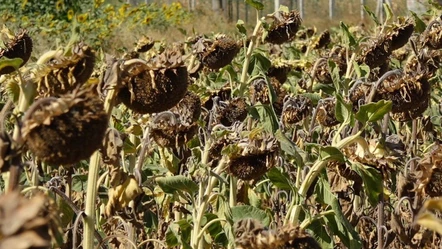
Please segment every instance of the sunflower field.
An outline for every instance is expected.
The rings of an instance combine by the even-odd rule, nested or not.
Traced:
[[[148,33],[134,32],[150,25],[167,37],[169,28],[198,21],[178,3],[130,6],[126,4],[112,5],[99,1],[22,1],[21,6],[7,0],[0,8],[2,22],[0,60],[0,249],[84,248],[173,248],[188,249],[227,248],[231,249],[306,248],[440,248],[442,244],[442,146],[440,137],[442,132],[441,76],[442,54],[442,9],[436,4],[421,17],[411,11],[408,16],[396,16],[388,5],[384,5],[385,19],[382,23],[370,9],[365,8],[369,21],[364,25],[354,26],[341,22],[339,26],[320,31],[304,22],[297,11],[283,6],[276,12],[259,17],[253,27],[240,20],[231,24],[233,32],[200,33],[196,30],[180,42],[154,39]],[[113,36],[136,35],[136,43],[116,44]],[[263,7],[260,1],[245,0],[259,14]]]

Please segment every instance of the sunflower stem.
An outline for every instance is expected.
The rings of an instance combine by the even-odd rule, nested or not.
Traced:
[[[207,187],[206,187],[203,195],[199,196],[200,202],[198,207],[195,207],[194,217],[196,217],[194,226],[193,231],[193,235],[191,240],[192,242],[191,247],[196,249],[197,248],[204,249],[204,243],[199,236],[202,229],[201,227],[204,214],[206,214],[206,209],[209,203],[210,195],[218,180],[215,176],[210,175],[207,180]],[[225,170],[226,163],[224,159],[221,159],[216,168],[214,173],[218,175]],[[200,189],[200,194],[203,192],[201,187]]]
[[[237,202],[237,192],[238,194],[237,187],[237,181],[238,181],[236,177],[232,175],[230,177],[230,184],[229,203],[230,207],[232,207],[236,206]]]
[[[19,113],[25,112],[33,101],[36,93],[36,89],[35,84],[31,81],[25,81],[20,73],[21,72],[17,70],[18,75],[20,80],[20,91],[18,107],[15,111]],[[9,171],[9,176],[6,176],[5,181],[6,186],[8,186],[7,191],[8,192],[15,190],[18,187],[20,175],[22,170],[22,160],[19,155],[14,157],[11,161],[12,161]],[[15,124],[12,140],[15,142],[22,143],[22,138],[19,124]]]
[[[83,236],[84,237],[83,244],[83,249],[94,249],[95,216],[95,206],[97,194],[98,186],[98,182],[100,166],[100,154],[98,150],[92,154],[90,160],[88,176],[86,197],[85,208],[85,220]],[[109,80],[109,89],[108,93],[104,102],[104,109],[107,114],[108,119],[111,115],[117,93],[117,88],[119,76],[119,70],[118,63],[115,62],[112,66],[111,70],[108,76],[105,80]]]
[[[247,80],[248,69],[249,67],[250,61],[253,51],[256,46],[257,42],[257,36],[260,29],[262,25],[262,21],[257,19],[257,23],[255,27],[252,35],[250,39],[250,42],[245,55],[242,72],[240,80],[241,88],[246,84]]]
[[[306,196],[308,190],[320,173],[326,166],[328,162],[334,160],[332,156],[329,156],[316,161],[310,170],[305,179],[302,183],[299,189],[298,193],[300,197],[300,201],[298,203],[288,214],[289,220],[291,224],[298,224],[300,212],[302,207],[300,203],[302,199]],[[363,128],[359,132],[354,135],[345,138],[338,142],[334,147],[340,150],[356,142],[360,139],[360,135],[362,134]]]

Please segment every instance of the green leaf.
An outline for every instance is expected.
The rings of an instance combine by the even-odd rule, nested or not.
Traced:
[[[223,227],[220,221],[216,221],[218,222],[213,223],[209,226],[207,231],[208,231],[212,238],[217,238],[215,239],[222,243],[224,240],[225,242],[226,237],[224,233]],[[220,218],[216,215],[211,213],[208,213],[204,215],[202,223],[202,226],[204,226],[209,222],[215,219]]]
[[[243,20],[239,19],[236,24],[236,27],[239,32],[245,36],[247,35],[247,31],[244,25],[245,25]]]
[[[323,160],[327,159],[331,159],[336,160],[340,162],[344,162],[345,161],[344,156],[340,150],[335,147],[331,146],[325,146],[320,148],[320,158]]]
[[[254,189],[250,188],[248,188],[247,191],[248,191],[247,196],[248,194],[249,203],[250,205],[258,208],[262,206],[262,201],[261,197],[257,195]]]
[[[264,5],[260,2],[255,0],[245,0],[245,3],[253,7],[258,10],[262,10],[264,9]]]
[[[336,63],[331,60],[328,60],[328,67],[330,71],[334,87],[338,93],[341,88],[342,88],[341,80],[339,67],[336,66]]]
[[[426,28],[426,25],[415,12],[411,11],[410,11],[414,19],[415,25],[415,29],[414,27],[415,32],[420,33],[424,32]]]
[[[180,236],[178,230],[179,230],[179,226],[176,224],[172,224],[168,226],[168,230],[166,232],[166,242],[169,247],[178,246],[179,244]]]
[[[230,247],[231,248],[235,248],[235,234],[234,236],[232,225],[231,227],[230,223],[228,223],[223,226],[224,232],[226,236],[227,240],[223,242],[228,244]],[[224,248],[225,248],[228,246],[226,245]]]
[[[349,47],[353,47],[353,46],[357,45],[356,41],[354,37],[351,32],[350,32],[348,27],[345,23],[341,22],[340,21],[340,26],[343,36],[343,42],[349,46]]]
[[[123,149],[124,153],[129,154],[133,154],[137,152],[137,149],[135,145],[129,140],[131,139],[125,139],[123,145]]]
[[[266,80],[265,81],[267,85],[268,89],[269,98],[270,102],[271,103],[273,104],[276,100],[277,96],[272,84],[271,85],[271,81],[266,78],[265,78]]]
[[[257,52],[251,56],[248,71],[249,75],[254,76],[261,75],[259,74],[263,75],[267,72],[271,65],[271,61],[265,56],[261,53]]]
[[[358,64],[358,62],[354,61],[353,62],[353,67],[356,73],[357,77],[358,78],[362,78],[368,76],[370,73],[370,67],[365,64]]]
[[[278,11],[284,12],[285,13],[289,13],[290,11],[288,7],[284,5],[280,5]]]
[[[181,175],[176,175],[178,176],[174,176],[160,177],[156,178],[156,181],[161,188],[164,192],[169,194],[173,194],[177,191],[183,191],[192,194],[198,191],[198,186],[195,182],[190,179],[186,177]]]
[[[364,124],[368,121],[369,122],[374,122],[379,120],[383,118],[383,116],[391,110],[392,106],[392,101],[381,100],[375,103],[371,103],[360,106],[359,110],[356,114],[356,119],[360,121]]]
[[[247,205],[244,205],[240,206],[235,206],[231,208],[232,213],[233,221],[236,222],[240,220],[248,218],[255,219],[261,222],[264,226],[268,226],[270,223],[270,218],[265,211],[262,210],[252,206]]]
[[[269,179],[272,183],[274,185],[278,188],[284,190],[293,190],[293,187],[291,187],[295,185],[291,182],[290,178],[287,173],[284,173],[280,171],[281,170],[276,167],[272,167],[267,173],[267,175]]]
[[[391,20],[393,16],[394,15],[392,10],[391,9],[390,5],[386,3],[384,3],[383,6],[384,9],[386,14],[386,23],[389,20]]]
[[[76,192],[81,192],[86,190],[87,183],[88,177],[87,175],[77,175],[77,174],[72,176],[72,190],[74,190]]]
[[[75,213],[66,201],[65,202],[63,198],[57,198],[57,205],[59,212],[63,214],[60,219],[62,228],[63,227],[67,227],[72,221],[74,217]]]
[[[279,125],[276,115],[273,109],[273,106],[269,105],[263,105],[256,105],[255,107],[259,115],[259,119],[263,126],[264,130],[268,132],[273,133],[278,129]]]
[[[335,214],[325,216],[325,219],[328,226],[333,234],[334,235],[338,236],[346,248],[358,249],[362,248],[361,240],[358,234],[355,229],[345,217],[342,211],[338,200],[330,188],[330,185],[327,180],[321,177],[317,181],[315,190],[319,201],[326,205],[330,205]]]
[[[321,248],[333,248],[333,241],[329,235],[328,234],[322,221],[320,220],[315,220],[306,227],[312,231],[313,231],[312,235],[315,240],[320,244]]]
[[[316,83],[313,86],[313,88],[314,92],[318,92],[321,91],[326,93],[330,95],[333,95],[336,89],[335,89],[334,85],[330,84]]]
[[[363,7],[365,12],[367,13],[376,24],[377,26],[381,26],[381,24],[379,20],[375,14],[370,10],[369,9],[368,7],[364,5]]]
[[[372,167],[368,166],[355,162],[351,166],[353,170],[357,172],[361,177],[364,183],[364,188],[370,204],[374,207],[378,204],[379,200],[379,196],[383,191],[383,182],[381,173],[376,169]]]
[[[1,59],[0,57],[0,70],[7,67],[12,67],[17,70],[22,64],[23,62],[24,61],[20,58],[14,58],[10,59],[6,57],[2,57]]]
[[[286,153],[294,157],[297,165],[298,167],[302,167],[304,165],[303,158],[301,155],[303,152],[300,148],[283,134],[281,130],[277,130],[275,134],[275,138],[277,139],[280,144],[281,149]]]
[[[351,124],[352,118],[353,120],[352,104],[350,103],[346,103],[345,101],[340,94],[336,94],[336,97],[337,101],[335,107],[335,114],[336,118],[340,123]]]

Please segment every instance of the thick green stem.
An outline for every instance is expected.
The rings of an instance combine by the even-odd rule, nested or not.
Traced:
[[[230,207],[232,207],[236,206],[237,202],[237,178],[235,176],[231,175],[230,178],[230,188],[229,199],[229,203]]]
[[[304,220],[300,225],[301,230],[302,229],[306,229],[313,221],[321,219],[326,216],[329,215],[333,215],[335,214],[334,210],[329,210],[322,212],[314,216],[309,219]]]
[[[310,170],[305,179],[302,183],[300,187],[298,192],[301,197],[305,197],[309,188],[314,181],[318,176],[320,172],[324,169],[329,161],[334,159],[331,157],[327,157],[316,161]],[[353,143],[357,141],[360,137],[362,130],[356,134],[346,138],[338,142],[335,147],[340,150]],[[288,213],[289,219],[292,224],[298,224],[299,215],[301,210],[301,205],[299,204],[292,209],[290,213]]]
[[[93,249],[94,247],[95,216],[95,208],[98,186],[98,182],[100,166],[100,154],[97,149],[93,154],[90,159],[90,163],[89,167],[86,198],[85,209],[85,220],[83,238],[84,236],[83,245],[83,249]],[[116,88],[118,83],[118,73],[119,75],[118,63],[114,63],[112,67],[112,71],[108,79],[111,81],[109,82],[110,88],[104,103],[104,109],[109,118],[111,115],[114,104],[114,100],[116,96],[117,92]]]
[[[33,101],[36,93],[36,87],[32,80],[25,81],[21,75],[19,71],[17,71],[20,79],[20,93],[18,107],[15,111],[20,113],[25,112]],[[9,192],[15,190],[18,186],[20,176],[22,169],[22,160],[20,156],[16,156],[11,160],[12,162],[9,171],[9,177],[4,178],[7,187],[8,185],[7,191]],[[12,140],[19,143],[23,143],[21,135],[20,124],[16,124],[14,128],[13,136]]]
[[[194,219],[194,224],[192,240],[192,248],[199,248],[203,249],[203,243],[200,243],[202,238],[199,238],[199,234],[200,234],[203,217],[206,212],[207,205],[209,204],[209,197],[212,191],[218,180],[215,176],[209,176],[208,181],[207,180],[208,185],[203,195],[199,197],[200,199],[199,207],[195,207],[195,211],[194,216],[197,219]],[[226,163],[224,159],[221,159],[214,173],[218,175],[225,170]],[[200,195],[202,192],[202,188],[200,188]]]
[[[251,56],[255,47],[256,47],[257,41],[257,36],[260,29],[262,25],[262,21],[258,20],[251,37],[249,45],[245,55],[242,72],[240,80],[240,82],[242,85],[246,84],[247,80],[248,67],[249,67]]]
[[[204,231],[206,231],[210,225],[214,224],[216,222],[223,221],[227,222],[226,219],[222,218],[218,218],[214,219],[209,222],[203,227],[198,235],[198,239],[199,241],[202,237],[204,233]]]

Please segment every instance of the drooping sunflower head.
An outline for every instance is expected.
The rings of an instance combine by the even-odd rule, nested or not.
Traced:
[[[239,147],[233,154],[229,155],[228,170],[231,174],[243,180],[256,180],[263,176],[267,171],[278,163],[279,149],[279,144],[275,138],[268,136],[266,137],[247,138],[241,139],[235,144]]]
[[[276,44],[282,44],[290,41],[296,37],[296,34],[301,24],[301,18],[299,12],[292,10],[294,11],[286,12],[279,11],[272,15],[274,20],[270,26],[267,32],[268,32],[265,41],[269,43]]]
[[[0,48],[0,58],[6,58],[11,59],[18,58],[22,59],[22,64],[21,62],[20,67],[24,65],[29,59],[31,55],[33,47],[33,43],[31,38],[26,30],[22,30],[16,34],[9,42],[5,44],[6,48]],[[0,69],[0,75],[4,74],[8,74],[16,70],[12,66],[8,66]]]
[[[27,147],[36,157],[46,163],[54,165],[67,165],[74,164],[82,160],[86,159],[96,150],[101,146],[104,135],[108,125],[108,120],[102,100],[98,96],[90,87],[82,90],[77,90],[70,94],[64,95],[59,98],[50,97],[40,99],[32,104],[23,117],[23,124],[21,128],[21,132]]]

